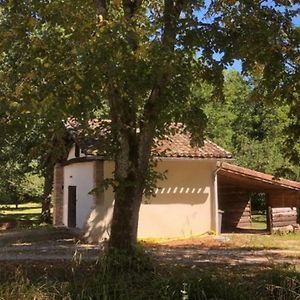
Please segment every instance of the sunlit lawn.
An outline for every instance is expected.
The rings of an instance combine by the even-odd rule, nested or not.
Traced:
[[[230,240],[227,245],[229,247],[263,249],[284,249],[291,250],[300,251],[300,233],[291,234],[291,233],[289,234],[280,235],[276,234],[271,235],[269,234],[240,234],[242,235],[234,234],[229,234],[228,236]]]
[[[253,214],[252,215],[252,229],[259,229],[264,230],[262,229],[267,229],[266,215],[263,213],[255,213]]]
[[[41,212],[41,204],[39,203],[30,202],[28,203],[19,204],[17,210],[15,205],[13,204],[4,204],[0,205],[0,217],[7,217],[16,219],[21,220],[27,220],[36,221],[39,219]]]

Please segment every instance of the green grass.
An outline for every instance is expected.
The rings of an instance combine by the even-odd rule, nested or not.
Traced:
[[[26,220],[31,221],[35,224],[37,224],[39,220],[41,213],[41,205],[42,204],[38,203],[28,202],[30,203],[25,203],[19,204],[17,210],[14,204],[4,204],[0,205],[0,220],[4,218],[4,219],[15,220]]]
[[[267,225],[266,216],[264,213],[254,212],[252,215],[252,229],[257,229],[262,230],[267,229]]]
[[[30,203],[25,203],[19,204],[17,210],[16,207],[14,204],[0,204],[0,213],[6,215],[11,215],[30,214],[37,214],[41,213],[41,205],[42,204],[38,203],[28,202]]]
[[[275,234],[271,235],[267,234],[261,235],[262,234],[240,235],[230,235],[230,240],[227,245],[228,247],[241,248],[264,249],[282,249],[300,251],[300,234],[291,233],[289,234],[279,235]]]
[[[160,299],[165,300],[219,299],[230,300],[241,299],[245,300],[256,299],[297,299],[300,295],[300,274],[292,268],[282,267],[273,268],[248,266],[243,268],[222,266],[191,268],[163,264],[154,261],[146,254],[139,254],[132,260],[124,260],[124,256],[114,255],[108,259],[104,257],[97,263],[62,262],[58,263],[26,263],[22,265],[14,263],[0,263],[0,268],[6,272],[0,272],[0,300],[18,299],[22,300],[37,299],[52,299],[79,300],[83,299],[126,300]]]

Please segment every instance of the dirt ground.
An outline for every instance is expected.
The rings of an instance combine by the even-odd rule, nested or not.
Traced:
[[[278,248],[274,247],[266,249],[260,248],[235,246],[234,241],[241,237],[231,234],[218,237],[213,236],[201,237],[197,239],[168,241],[157,243],[145,243],[146,247],[153,253],[155,257],[163,263],[181,266],[180,265],[192,267],[200,265],[227,265],[231,266],[289,264],[300,266],[300,241],[294,241],[298,246],[292,249],[282,247]],[[94,261],[98,259],[101,254],[102,245],[93,245],[84,243],[77,232],[71,231],[64,229],[45,228],[41,229],[4,232],[0,232],[0,262],[5,262],[14,261],[18,262],[27,261],[69,261],[73,259]]]

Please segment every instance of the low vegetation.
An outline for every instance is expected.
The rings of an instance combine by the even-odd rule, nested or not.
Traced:
[[[16,264],[1,264],[1,268],[7,271],[0,274],[0,300],[18,299],[22,300],[33,299],[108,299],[140,300],[145,299],[179,299],[183,300],[194,299],[278,299],[297,299],[300,295],[300,275],[292,268],[283,267],[272,269],[265,267],[247,267],[239,269],[225,266],[196,268],[178,267],[160,264],[152,259],[150,255],[140,252],[135,258],[129,262],[121,255],[114,254],[101,259],[96,263],[84,263],[75,260],[70,263],[28,263],[21,266]]]
[[[80,260],[80,256],[74,256],[73,261],[55,262],[48,261],[19,263],[15,262],[0,263],[0,300],[9,300],[13,299],[26,300],[62,299],[66,300],[97,299],[122,299],[126,300],[161,299],[165,300],[172,299],[188,300],[195,299],[231,299],[298,299],[300,295],[300,265],[288,266],[284,265],[275,267],[256,265],[243,266],[237,267],[219,264],[203,264],[196,266],[178,266],[167,263],[162,259],[154,259],[147,251],[147,245],[157,244],[164,245],[203,247],[210,249],[221,247],[238,250],[245,248],[253,250],[260,249],[282,249],[293,250],[297,256],[300,250],[300,234],[277,235],[243,234],[239,235],[229,234],[223,236],[224,240],[219,240],[210,235],[183,240],[164,240],[148,241],[141,246],[133,259],[128,261],[124,255],[116,253],[100,257],[98,262],[84,262]],[[21,204],[18,209],[11,205],[0,206],[0,214],[7,217],[32,219],[40,213],[40,205],[33,203]],[[53,228],[25,230],[21,242],[38,243],[62,237],[62,233]],[[2,237],[2,242],[6,241]]]

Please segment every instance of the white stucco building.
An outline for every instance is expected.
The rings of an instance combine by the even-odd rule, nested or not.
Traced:
[[[156,191],[156,196],[149,199],[144,198],[140,210],[138,233],[139,238],[162,237],[185,237],[218,230],[218,201],[217,182],[218,162],[230,160],[231,154],[210,141],[205,141],[204,147],[191,147],[189,135],[182,133],[177,133],[169,138],[160,145],[160,154],[157,169],[162,172],[167,171],[167,179],[159,182]],[[86,238],[92,242],[96,242],[108,237],[113,209],[114,195],[112,188],[108,188],[102,192],[90,193],[94,188],[99,187],[104,179],[111,178],[114,170],[114,162],[97,155],[77,142],[70,151],[66,162],[55,167],[54,195],[54,224],[80,228],[84,231]]]

